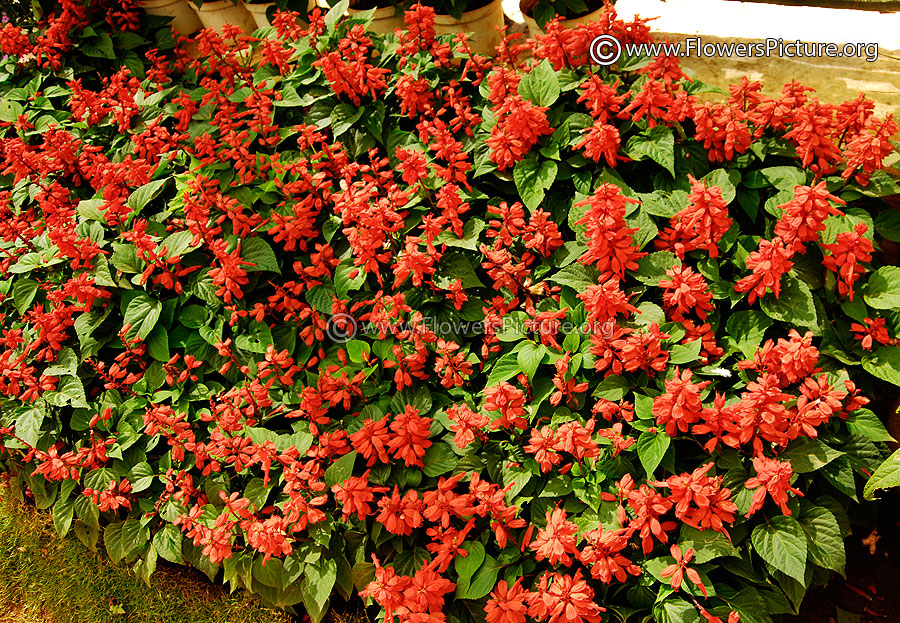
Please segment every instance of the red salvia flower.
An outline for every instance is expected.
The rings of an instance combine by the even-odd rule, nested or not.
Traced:
[[[745,517],[749,517],[762,508],[767,493],[781,509],[784,515],[791,515],[791,510],[787,507],[788,493],[804,496],[802,492],[789,484],[794,472],[790,461],[781,462],[775,459],[770,459],[759,455],[753,459],[753,466],[757,475],[747,480],[745,484],[746,489],[756,489],[753,494],[751,506]]]
[[[874,248],[871,240],[865,237],[869,227],[864,223],[857,223],[853,231],[839,233],[835,243],[822,245],[831,254],[824,257],[823,263],[825,267],[838,275],[838,289],[841,296],[847,296],[851,302],[854,294],[853,285],[866,270],[860,263],[871,261]]]

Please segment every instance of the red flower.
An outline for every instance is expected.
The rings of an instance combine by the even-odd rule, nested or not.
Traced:
[[[688,197],[689,205],[674,215],[670,220],[670,226],[661,232],[655,244],[658,249],[671,249],[682,261],[686,253],[696,250],[705,250],[713,259],[719,256],[718,242],[731,227],[733,221],[728,214],[728,207],[722,196],[722,190],[717,187],[709,187],[689,175],[688,178],[691,184],[691,192]]]
[[[360,521],[372,513],[369,503],[374,500],[374,493],[383,493],[389,489],[382,487],[370,487],[368,480],[369,473],[368,469],[361,477],[351,476],[341,483],[332,486],[331,490],[335,495],[335,499],[343,505],[343,518],[346,522],[355,511]]]
[[[637,576],[641,574],[640,567],[627,558],[621,552],[628,547],[628,538],[626,530],[605,531],[601,525],[596,529],[583,533],[587,544],[578,554],[578,560],[590,568],[591,576],[607,584],[614,578],[620,582],[626,582],[629,575]]]
[[[676,266],[667,270],[666,275],[671,278],[667,280],[660,280],[659,286],[665,290],[663,294],[663,301],[672,319],[677,322],[683,321],[685,313],[694,310],[700,319],[705,320],[708,313],[714,310],[712,302],[713,297],[703,276],[686,266]]]
[[[842,412],[842,401],[848,396],[846,391],[832,389],[825,374],[820,374],[817,379],[807,378],[800,388],[801,396],[798,397],[795,409],[796,417],[792,418],[794,426],[798,429],[796,435],[803,434],[812,438],[818,437],[816,427],[827,423],[834,414]]]
[[[538,530],[538,535],[530,545],[531,549],[535,551],[535,558],[538,562],[547,558],[551,565],[562,564],[569,567],[572,562],[570,555],[578,555],[575,536],[578,531],[578,525],[566,520],[566,510],[557,507],[555,511],[546,511],[546,527]]]
[[[792,464],[788,461],[783,462],[757,455],[753,460],[753,466],[757,475],[745,481],[745,489],[758,489],[754,492],[751,505],[746,517],[749,517],[762,508],[767,493],[771,496],[773,501],[778,504],[784,515],[791,515],[791,510],[787,507],[788,493],[804,496],[802,492],[789,484],[793,474]]]
[[[754,369],[763,374],[771,374],[777,377],[781,385],[785,386],[799,382],[817,371],[816,365],[819,358],[819,351],[812,343],[813,335],[811,331],[807,331],[802,337],[796,329],[790,329],[789,334],[789,340],[780,337],[776,346],[772,340],[768,340],[755,352],[753,361],[745,360],[738,363],[739,369]]]
[[[687,432],[691,424],[699,421],[702,413],[701,392],[711,382],[705,381],[696,384],[691,382],[692,370],[686,369],[680,373],[676,366],[673,379],[665,381],[666,393],[654,399],[653,411],[657,424],[665,427],[667,436],[674,437],[677,431]]]
[[[835,169],[835,164],[841,161],[842,156],[840,151],[832,140],[834,125],[834,106],[820,103],[815,97],[808,105],[794,112],[793,128],[783,136],[793,143],[802,162],[802,167],[808,167],[819,177],[833,173]]]
[[[472,506],[474,496],[470,494],[457,494],[453,492],[453,488],[465,474],[461,473],[448,479],[441,477],[439,481],[437,489],[424,493],[423,498],[424,508],[423,515],[425,519],[438,524],[445,529],[449,528],[451,517],[457,517],[464,518],[472,516],[476,511]]]
[[[586,207],[586,214],[575,223],[586,225],[586,235],[589,250],[579,258],[580,263],[596,265],[599,270],[608,276],[614,276],[620,279],[624,278],[626,270],[636,270],[638,266],[636,261],[647,254],[639,251],[633,246],[633,235],[638,229],[628,228],[624,222],[628,203],[637,204],[638,200],[623,196],[619,187],[605,182],[587,199],[574,205],[573,208]]]
[[[482,434],[481,429],[489,425],[490,421],[487,416],[473,412],[466,404],[459,404],[447,408],[446,413],[448,417],[451,421],[450,430],[455,433],[454,438],[455,444],[462,450],[475,439],[476,435],[481,436]]]
[[[290,555],[293,549],[286,532],[286,522],[284,517],[273,516],[263,521],[252,521],[242,525],[246,532],[248,545],[264,554],[263,565],[273,556],[277,558]]]
[[[668,531],[673,530],[678,526],[672,521],[660,522],[659,518],[667,513],[672,508],[672,502],[646,484],[642,484],[638,490],[630,490],[627,495],[629,506],[635,513],[636,517],[632,519],[628,527],[628,535],[638,532],[642,541],[642,550],[645,555],[649,554],[653,548],[653,536],[662,543],[668,543]]]
[[[403,607],[414,613],[441,613],[444,605],[444,595],[456,588],[455,584],[442,576],[434,569],[434,561],[416,571],[409,585],[404,591],[405,600]]]
[[[824,256],[823,264],[826,268],[838,274],[839,279],[838,283],[839,293],[843,296],[848,296],[849,300],[853,301],[853,285],[866,270],[859,263],[871,261],[874,248],[872,242],[863,235],[868,231],[868,226],[864,223],[857,223],[853,231],[838,233],[836,242],[832,244],[826,244],[822,246],[833,254]]]
[[[418,496],[417,492],[413,490],[408,491],[404,496],[400,495],[399,488],[395,486],[393,493],[382,497],[378,502],[378,506],[381,510],[376,520],[383,525],[388,532],[399,535],[407,535],[412,533],[413,529],[420,527],[423,522],[422,512],[424,505]]]
[[[394,434],[388,444],[388,448],[395,458],[403,459],[406,466],[423,466],[422,458],[427,448],[433,444],[428,440],[432,418],[419,416],[418,410],[408,404],[403,412],[395,416],[390,428]]]
[[[618,152],[621,145],[621,139],[619,131],[615,126],[606,124],[596,120],[593,125],[585,132],[581,141],[574,146],[575,149],[583,149],[586,157],[598,163],[603,157],[609,167],[615,167]]]
[[[627,302],[634,294],[626,295],[621,289],[619,280],[614,277],[610,277],[596,285],[588,286],[587,291],[578,293],[577,297],[584,301],[587,314],[587,323],[591,324],[604,323],[614,319],[618,315],[623,315],[627,320],[635,312],[640,313],[637,308]]]
[[[730,499],[730,490],[721,486],[723,478],[721,476],[712,478],[705,475],[713,467],[715,463],[709,463],[689,473],[669,477],[665,483],[657,483],[658,486],[667,486],[670,491],[669,499],[674,503],[676,516],[688,525],[701,530],[709,528],[729,536],[724,524],[733,522],[737,507]]]
[[[525,397],[522,391],[506,382],[502,382],[495,386],[485,389],[484,394],[485,401],[484,406],[485,411],[500,411],[501,417],[491,423],[490,428],[494,430],[501,428],[508,428],[512,426],[522,429],[526,428],[528,424],[527,419],[523,417],[526,413],[525,406]]]
[[[783,209],[782,216],[776,224],[774,233],[785,242],[785,247],[793,253],[805,253],[805,243],[817,240],[819,233],[826,230],[825,221],[829,216],[839,216],[843,213],[833,206],[832,202],[842,204],[846,202],[830,194],[826,188],[826,182],[822,181],[815,186],[796,186],[794,199],[779,207]]]
[[[709,161],[716,162],[730,160],[737,154],[744,153],[750,146],[752,142],[752,136],[749,129],[746,115],[740,108],[728,104],[692,101],[690,115],[693,119],[696,129],[694,138],[698,141],[703,141],[703,147],[709,150]]]
[[[771,241],[761,240],[757,251],[750,252],[745,266],[753,271],[752,275],[742,278],[733,288],[738,292],[750,292],[747,303],[752,304],[768,290],[772,292],[776,298],[780,295],[781,287],[781,277],[789,271],[793,266],[791,259],[793,253],[791,249],[785,247],[784,242],[781,238],[776,237]]]
[[[618,79],[611,85],[604,83],[599,74],[593,74],[580,86],[581,92],[577,100],[578,104],[584,102],[586,107],[593,118],[600,124],[605,124],[617,113],[627,98],[627,94],[617,95]],[[596,122],[593,127],[598,127]]]
[[[360,597],[365,598],[372,597],[385,611],[385,621],[389,623],[394,620],[394,612],[405,602],[404,592],[411,582],[411,578],[404,576],[398,576],[395,572],[393,567],[382,567],[377,557],[372,553],[372,558],[375,568],[375,579],[368,583],[364,590],[360,591]]]
[[[485,605],[486,623],[525,623],[528,609],[524,602],[526,591],[521,585],[523,578],[519,578],[510,588],[505,580],[500,580]]]
[[[380,420],[376,421],[366,418],[361,429],[349,436],[353,449],[367,460],[367,466],[370,467],[378,461],[385,463],[391,463],[387,452],[390,439],[387,422],[389,416],[385,416]]]
[[[893,151],[890,138],[898,132],[898,126],[893,120],[893,116],[889,115],[883,122],[879,122],[875,117],[870,117],[865,125],[867,131],[861,131],[848,142],[844,150],[847,163],[846,169],[842,173],[842,177],[848,179],[855,171],[855,180],[862,186],[866,186],[873,172],[882,168],[882,160]],[[858,171],[861,166],[862,171]]]
[[[530,443],[524,446],[524,451],[533,455],[540,466],[542,474],[548,472],[561,462],[562,457],[553,450],[557,438],[555,431],[548,426],[544,426],[540,429],[536,428],[531,429]]]
[[[606,610],[597,604],[593,590],[582,577],[580,569],[574,576],[563,574],[553,574],[549,586],[546,585],[548,579],[545,575],[538,590],[529,594],[529,617],[549,623],[599,623],[602,619],[600,613]]]
[[[875,341],[881,344],[888,344],[892,341],[886,327],[886,319],[882,318],[874,319],[867,317],[864,320],[865,326],[855,323],[851,323],[851,329],[856,335],[856,339],[860,340],[863,350],[869,350],[872,348]]]
[[[680,590],[684,575],[699,588],[705,597],[707,596],[707,590],[702,582],[698,572],[692,568],[688,568],[687,565],[693,557],[693,549],[689,548],[683,556],[680,547],[676,544],[672,544],[670,551],[672,556],[675,560],[675,564],[670,565],[663,569],[660,575],[664,578],[671,577],[670,584],[674,590]]]

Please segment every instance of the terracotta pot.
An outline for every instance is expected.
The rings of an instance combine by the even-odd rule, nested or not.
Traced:
[[[520,10],[523,16],[531,37],[545,34],[544,30],[538,26],[536,20],[530,15],[536,3],[534,0],[520,0]],[[605,7],[601,7],[592,12],[582,16],[562,20],[561,24],[563,28],[574,28],[579,24],[583,24],[599,20],[605,11]]]
[[[405,29],[404,15],[402,11],[399,15],[395,15],[396,7],[391,6],[387,7],[375,8],[372,19],[368,27],[368,31],[381,34],[393,33],[396,28]],[[310,0],[310,11],[313,6],[317,6],[325,13],[329,12],[330,8],[327,0]],[[349,8],[346,14],[350,16],[364,12],[364,10]]]
[[[202,25],[198,16],[189,0],[140,0],[138,4],[149,15],[173,17],[171,25],[175,30],[183,35],[190,35],[200,30]]]
[[[394,6],[375,8],[372,19],[368,27],[368,31],[381,34],[393,33],[398,28],[405,29],[404,13],[401,11],[399,15],[395,14],[396,10]],[[364,12],[364,11],[350,8],[347,13],[352,16]]]
[[[500,34],[495,27],[502,27],[504,23],[504,13],[501,0],[494,0],[489,4],[481,8],[463,13],[461,19],[457,20],[451,16],[439,14],[435,15],[435,34],[456,34],[462,32],[467,32],[471,34],[470,45],[473,52],[487,56],[494,56],[501,39]]]
[[[204,28],[219,30],[226,24],[232,24],[242,27],[245,33],[253,32],[256,28],[256,23],[251,15],[242,4],[234,4],[229,0],[215,0],[205,2],[196,10]]]
[[[270,7],[274,6],[274,3],[252,3],[244,2],[243,5],[247,12],[252,16],[257,28],[264,28],[272,26],[267,16],[267,13]]]

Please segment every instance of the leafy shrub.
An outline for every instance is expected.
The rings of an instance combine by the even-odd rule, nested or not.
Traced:
[[[635,43],[650,40],[645,22],[622,23],[612,10],[599,22],[524,45],[511,36],[492,62],[432,36],[430,9],[414,9],[402,38],[365,36],[360,20],[313,12],[309,33],[287,12],[257,38],[204,32],[194,58],[166,32],[127,8],[69,4],[37,33],[3,27],[2,190],[2,458],[10,484],[92,548],[102,539],[109,555],[148,577],[159,558],[196,567],[285,607],[300,603],[317,622],[334,600],[362,595],[380,606],[386,620],[507,622],[627,620],[763,622],[796,609],[808,587],[844,569],[848,514],[864,478],[879,466],[889,437],[865,398],[900,382],[900,351],[895,344],[900,268],[878,265],[881,240],[898,240],[898,218],[880,198],[899,189],[880,168],[897,125],[875,117],[865,97],[837,106],[821,103],[795,82],[773,100],[745,79],[716,104],[698,98],[717,89],[686,78],[674,59],[623,58],[614,72],[586,64],[587,42],[606,32]]]

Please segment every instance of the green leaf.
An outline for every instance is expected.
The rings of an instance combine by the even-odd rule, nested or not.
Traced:
[[[675,254],[669,251],[654,252],[642,257],[638,261],[638,269],[634,274],[639,281],[648,286],[659,287],[659,281],[667,279],[666,271],[681,264]]]
[[[254,505],[258,511],[264,508],[271,488],[266,487],[262,478],[253,478],[248,483],[244,489],[244,497],[249,500]]]
[[[623,376],[613,375],[605,378],[598,384],[593,393],[594,398],[600,398],[612,401],[619,401],[630,391],[631,386],[628,380]]]
[[[522,342],[522,347],[518,350],[516,360],[521,371],[526,373],[529,379],[533,379],[535,372],[547,353],[546,347],[542,344],[538,344],[528,341]]]
[[[560,270],[552,276],[547,279],[558,284],[571,287],[578,292],[582,292],[592,285],[597,285],[599,276],[599,272],[592,267],[578,263],[574,263]]]
[[[207,308],[199,305],[188,305],[182,309],[178,316],[178,321],[187,328],[196,329],[207,325],[208,313]]]
[[[65,537],[71,526],[74,514],[74,501],[67,496],[65,498],[61,497],[56,502],[53,507],[52,514],[52,519],[56,530],[60,537]]]
[[[159,244],[158,253],[162,254],[162,249],[165,248],[166,250],[164,257],[168,258],[179,257],[185,254],[185,252],[192,248],[191,244],[193,240],[194,234],[187,230],[177,232],[173,233],[168,236]]]
[[[485,560],[472,579],[470,585],[463,598],[471,600],[480,600],[493,590],[497,582],[497,576],[501,566],[496,559],[489,555],[485,555]]]
[[[817,439],[802,437],[791,443],[779,458],[783,461],[790,461],[795,473],[806,473],[818,470],[844,454],[834,449]]]
[[[655,434],[648,431],[642,432],[639,437],[636,445],[638,456],[649,478],[653,478],[654,473],[670,445],[672,439],[662,430],[658,430]]]
[[[160,531],[153,535],[153,546],[158,554],[173,564],[180,565],[184,565],[184,557],[181,553],[181,542],[184,538],[177,526],[167,523],[162,528]]]
[[[350,291],[358,290],[364,283],[366,278],[366,274],[362,267],[354,265],[352,259],[342,260],[335,270],[334,279],[334,292],[338,298],[345,299]],[[327,313],[330,313],[332,301],[329,295],[327,302]]]
[[[319,623],[327,612],[327,604],[337,577],[337,566],[336,562],[323,556],[315,562],[306,566],[301,586],[303,602],[313,623]]]
[[[558,168],[557,164],[551,160],[540,162],[536,155],[530,155],[516,164],[513,171],[513,178],[524,205],[532,211],[540,205],[544,198],[547,189],[551,187],[557,176]]]
[[[679,542],[683,551],[690,547],[695,551],[693,561],[697,564],[702,564],[721,557],[740,556],[739,552],[726,535],[720,532],[709,529],[701,531],[686,525],[682,525]]]
[[[651,159],[659,164],[667,170],[674,176],[675,157],[674,148],[674,135],[671,129],[662,125],[658,125],[644,133],[633,136],[626,143],[625,150],[629,156],[635,160]]]
[[[331,8],[326,14],[324,20],[327,29],[329,33],[334,32],[336,26],[347,11],[349,7],[349,0],[341,0],[331,7]]]
[[[893,242],[900,242],[900,211],[894,210],[884,210],[877,215],[874,221],[876,232],[884,238]]]
[[[764,313],[754,310],[736,312],[730,315],[726,324],[727,335],[734,339],[737,346],[745,357],[750,359],[761,344],[766,330],[773,324],[772,320]]]
[[[870,500],[874,499],[874,492],[879,489],[886,489],[900,486],[900,450],[897,450],[886,459],[875,471],[866,483],[863,494],[865,500]]]
[[[785,516],[774,516],[766,523],[758,525],[751,534],[751,541],[754,549],[768,564],[805,585],[805,578],[807,554],[807,540],[802,527],[793,517]]]
[[[39,288],[38,282],[34,280],[25,278],[21,278],[16,280],[12,288],[14,305],[20,314],[24,314],[26,310],[30,307],[34,299]]]
[[[114,268],[125,273],[139,273],[143,271],[143,261],[138,258],[137,253],[137,248],[131,244],[117,244],[113,243],[113,256],[109,259]]]
[[[667,219],[672,217],[682,210],[688,207],[688,193],[682,190],[675,190],[671,192],[660,190],[656,190],[652,193],[638,193],[638,197],[641,202],[641,208],[648,214],[654,216],[662,217]]]
[[[456,594],[458,598],[462,598],[466,593],[470,586],[472,578],[485,559],[485,550],[483,545],[477,541],[467,541],[462,544],[462,548],[469,553],[465,556],[457,556],[454,560],[454,565],[458,576]]]
[[[864,299],[867,304],[876,309],[888,309],[893,310],[900,309],[900,267],[892,266],[883,266],[870,275],[866,285]]]
[[[862,360],[862,366],[865,371],[874,376],[895,385],[900,386],[900,348],[893,346],[882,346],[870,354],[866,354]]]
[[[728,170],[717,168],[701,179],[709,187],[718,187],[722,192],[722,198],[728,205],[736,198],[736,186],[740,181],[741,177],[739,172],[734,170]]]
[[[561,91],[557,75],[546,58],[522,78],[519,84],[518,89],[520,96],[537,106],[546,107],[551,106],[559,97]]]
[[[331,118],[331,123],[333,134],[336,137],[344,133],[352,127],[359,119],[365,110],[361,107],[358,108],[347,103],[340,103],[332,109]]]
[[[806,184],[807,176],[806,171],[797,167],[783,166],[763,168],[760,172],[767,182],[779,190],[789,191],[793,195],[796,186]]]
[[[808,285],[792,275],[788,274],[782,277],[782,287],[779,297],[775,297],[773,293],[768,293],[761,299],[760,307],[770,318],[790,324],[808,328],[815,334],[820,334],[819,321],[812,293]]]
[[[137,551],[149,541],[149,535],[147,529],[141,525],[137,519],[129,519],[124,522],[111,524],[104,529],[104,544],[111,559],[117,564],[123,560],[127,561],[135,555]]]
[[[818,506],[814,506],[802,512],[799,518],[799,522],[806,534],[808,550],[812,561],[819,566],[838,572],[843,576],[846,564],[846,555],[841,530],[837,520],[831,510]]]
[[[679,365],[693,362],[699,359],[702,345],[702,340],[698,338],[686,344],[678,344],[673,347],[670,354],[669,363]]]
[[[342,483],[352,475],[356,455],[356,451],[351,451],[340,458],[325,470],[325,480],[328,487]]]
[[[501,356],[490,370],[485,386],[486,388],[495,386],[516,376],[522,371],[518,359],[518,353],[514,352],[509,352]]]
[[[128,196],[127,205],[133,210],[135,214],[139,213],[147,204],[161,192],[166,183],[171,178],[164,178],[159,180],[155,180],[141,186]]]
[[[425,476],[432,477],[440,476],[453,470],[456,466],[459,460],[457,455],[447,443],[441,442],[437,442],[428,448],[423,458],[424,467],[423,471]]]
[[[168,332],[160,325],[156,325],[150,333],[147,340],[148,352],[152,358],[162,362],[168,362],[171,356],[169,351]]]
[[[863,408],[852,412],[848,417],[846,421],[849,430],[854,434],[863,436],[874,442],[885,441],[893,442],[895,440],[886,429],[875,413],[868,409]]]
[[[271,246],[264,240],[257,237],[251,238],[243,238],[241,242],[241,256],[243,260],[250,262],[254,265],[245,268],[248,272],[259,271],[268,271],[280,273],[280,271],[275,254]]]
[[[129,339],[138,338],[142,340],[146,339],[158,321],[162,312],[162,303],[143,292],[139,292],[128,304],[124,313],[124,325],[131,325],[125,336]]]
[[[36,446],[40,435],[40,429],[42,425],[45,414],[44,410],[38,407],[31,407],[22,412],[17,418],[15,424],[15,433],[23,442],[32,447]]]
[[[461,252],[449,251],[441,259],[439,268],[434,278],[434,283],[438,288],[447,289],[457,281],[461,282],[463,288],[468,289],[476,287],[483,287],[484,285],[475,272],[471,261],[468,256]]]
[[[675,598],[671,598],[655,604],[653,608],[653,621],[659,623],[699,623],[701,619],[695,607],[689,603],[681,599]]]

